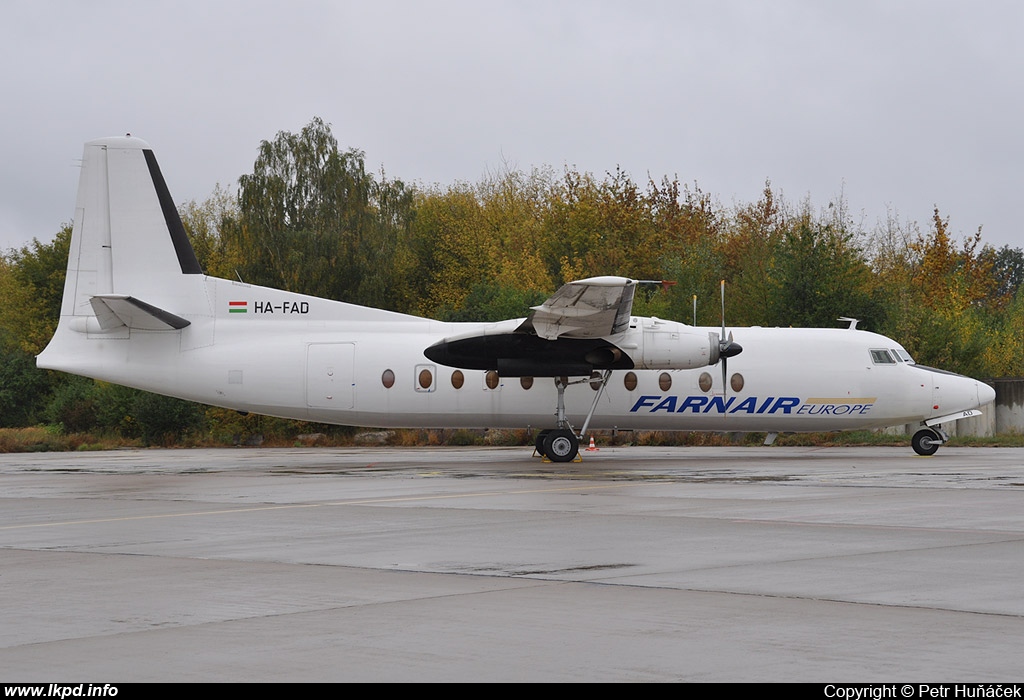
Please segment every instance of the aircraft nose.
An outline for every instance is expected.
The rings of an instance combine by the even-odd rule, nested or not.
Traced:
[[[977,384],[977,388],[979,405],[983,406],[987,404],[995,401],[996,396],[994,388],[986,383],[978,381]]]

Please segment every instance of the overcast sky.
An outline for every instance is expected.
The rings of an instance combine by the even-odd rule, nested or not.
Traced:
[[[252,168],[259,143],[281,131],[298,131],[316,115],[329,123],[341,146],[364,150],[368,169],[419,184],[474,182],[502,168],[572,167],[601,176],[619,166],[640,184],[669,175],[711,194],[725,206],[756,201],[767,179],[792,204],[808,198],[817,209],[842,193],[853,214],[870,229],[890,211],[927,229],[936,204],[960,239],[982,227],[984,243],[1024,247],[1020,204],[1024,155],[1024,4],[1014,0],[951,2],[941,0],[600,2],[563,0],[491,2],[485,0],[224,2],[183,0],[159,3],[108,1],[4,0],[0,8],[0,111],[6,143],[0,170],[0,251],[51,238],[72,216],[83,142],[128,131],[152,144],[175,201],[206,200],[218,183],[232,186]]]

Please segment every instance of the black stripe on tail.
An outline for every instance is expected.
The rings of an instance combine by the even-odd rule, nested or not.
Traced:
[[[160,170],[152,150],[145,149],[144,154],[156,191],[171,239],[175,249],[181,270],[183,274],[202,274],[201,268],[190,243],[181,220]]]

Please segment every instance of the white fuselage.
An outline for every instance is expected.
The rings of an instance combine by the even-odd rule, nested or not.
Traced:
[[[554,378],[489,377],[485,370],[458,370],[431,362],[422,351],[442,338],[489,328],[495,324],[450,324],[202,276],[187,278],[194,290],[184,296],[205,298],[206,313],[187,315],[190,325],[182,330],[100,332],[80,318],[64,318],[51,346],[39,357],[39,365],[205,403],[275,416],[337,424],[382,427],[516,428],[553,426],[557,398]],[[728,361],[728,388],[723,394],[720,365],[692,369],[614,371],[595,409],[591,428],[784,432],[857,429],[919,421],[977,407],[992,389],[975,380],[903,362],[875,363],[870,350],[903,351],[895,341],[873,333],[846,329],[730,328],[745,351]],[[597,396],[596,385],[584,380],[565,391],[566,416],[578,430]],[[666,327],[704,334],[720,329],[701,329],[635,316],[629,325],[634,341]]]

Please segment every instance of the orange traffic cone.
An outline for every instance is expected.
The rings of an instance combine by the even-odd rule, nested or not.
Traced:
[[[586,450],[587,451],[597,451],[600,449],[596,447],[594,438],[595,437],[591,436],[589,446]]]

